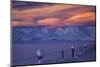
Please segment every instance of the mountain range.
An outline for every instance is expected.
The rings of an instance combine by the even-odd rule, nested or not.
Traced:
[[[89,25],[85,26],[71,26],[57,27],[52,27],[44,26],[30,27],[22,27],[24,26],[20,27],[14,27],[12,30],[12,38],[13,42],[20,41],[27,41],[42,40],[40,41],[44,40],[42,41],[51,40],[65,40],[63,41],[72,40],[83,40],[81,41],[90,40],[95,40],[96,33],[95,26],[96,25]]]

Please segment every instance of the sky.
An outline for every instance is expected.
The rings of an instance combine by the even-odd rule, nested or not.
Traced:
[[[11,22],[13,27],[20,26],[39,26],[43,25],[53,27],[67,26],[70,25],[80,25],[95,24],[96,22],[96,7],[94,6],[79,5],[65,4],[49,3],[32,2],[13,1],[12,2],[12,22]]]

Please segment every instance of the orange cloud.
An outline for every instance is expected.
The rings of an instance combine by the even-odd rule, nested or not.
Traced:
[[[88,7],[84,6],[86,7],[77,8],[71,11],[65,11],[64,14],[71,15],[75,15],[86,12],[92,12],[90,11],[94,9],[90,7]]]
[[[24,20],[25,18],[25,21],[14,21],[12,18],[13,22],[12,20],[12,26],[27,26],[42,25],[57,26],[67,24],[65,25],[70,24],[76,24],[87,23],[87,21],[95,21],[95,12],[90,11],[94,9],[91,7],[76,5],[67,5],[59,4],[55,4],[55,5],[43,7],[41,8],[35,8],[25,9],[21,9],[21,10],[17,8],[13,8],[12,12],[12,16],[16,18],[16,19],[20,19]],[[47,17],[51,17],[52,18],[47,18]],[[65,18],[65,17],[69,17],[70,18]],[[30,20],[31,21],[26,21],[26,20]],[[45,19],[40,19],[43,18]],[[36,23],[33,23],[34,22]]]
[[[35,25],[31,22],[27,22],[23,21],[25,22],[16,21],[12,21],[12,23],[11,23],[13,27],[18,26],[33,26]]]
[[[33,8],[25,10],[21,10],[13,9],[12,11],[12,15],[19,18],[28,19],[29,19],[33,17],[40,16],[44,15],[43,16],[47,15],[51,15],[52,13],[52,15],[56,13],[58,13],[56,12],[64,9],[68,9],[77,7],[81,7],[83,6],[76,5],[72,6],[74,5],[66,5],[58,4],[60,5],[55,5],[41,8]]]
[[[60,25],[62,20],[58,18],[44,18],[46,19],[42,19],[37,21],[38,23],[36,24],[41,25],[45,25],[52,26],[56,26]]]
[[[65,23],[66,21],[66,24],[77,24],[80,23],[78,24],[87,23],[88,21],[92,21],[95,22],[96,18],[95,12],[83,12],[85,13],[81,13],[77,15],[75,15],[64,20]]]

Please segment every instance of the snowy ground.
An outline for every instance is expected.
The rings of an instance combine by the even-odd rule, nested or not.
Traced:
[[[74,41],[67,41],[69,42],[63,41],[46,41],[34,42],[34,41],[30,43],[13,43],[12,49],[14,50],[12,50],[13,54],[13,65],[20,65],[35,64],[42,64],[57,63],[62,63],[82,61],[92,61],[96,60],[96,56],[95,52],[96,54],[95,49],[96,51],[95,44],[96,46],[95,41],[78,41],[80,42]],[[37,50],[41,50],[41,52],[43,56],[43,58],[39,60],[37,56]],[[72,47],[75,51],[74,52],[74,56],[72,56]],[[62,51],[64,51],[63,55],[64,55],[62,58]]]

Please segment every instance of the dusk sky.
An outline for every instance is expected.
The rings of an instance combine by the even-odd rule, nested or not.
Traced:
[[[96,20],[95,6],[90,6],[80,5],[64,4],[47,3],[27,2],[13,1],[12,4],[12,25],[13,27],[20,26],[41,26],[41,25],[57,27],[61,26],[74,25],[82,25],[91,24],[95,24]]]

